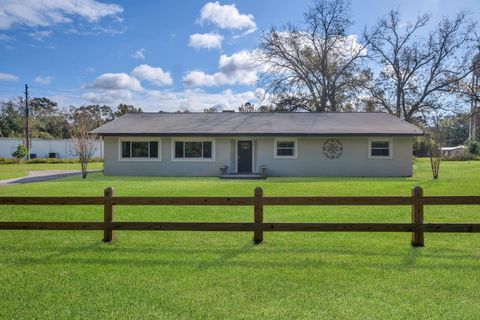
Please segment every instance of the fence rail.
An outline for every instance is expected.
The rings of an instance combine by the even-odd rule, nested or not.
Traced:
[[[257,187],[254,191],[254,197],[116,197],[114,188],[109,187],[104,190],[104,197],[0,197],[0,205],[104,205],[104,222],[0,222],[0,230],[104,230],[103,241],[109,242],[115,239],[115,230],[174,231],[216,231],[253,232],[253,239],[255,243],[261,243],[265,232],[412,232],[412,246],[424,246],[424,232],[463,233],[480,232],[480,224],[470,223],[424,223],[424,205],[480,205],[480,196],[423,196],[423,190],[419,187],[413,187],[411,196],[347,197],[264,197],[262,188]],[[272,223],[264,222],[264,206],[291,206],[289,205],[304,206],[356,206],[360,205],[379,206],[411,206],[412,223],[307,223],[279,222]],[[254,216],[252,222],[114,222],[115,208],[118,205],[202,206],[253,206]]]
[[[422,197],[400,196],[381,196],[375,197],[368,196],[364,197],[262,197],[262,201],[263,205],[279,206],[300,205],[330,206],[341,205],[347,206],[352,205],[367,205],[371,206],[376,205],[413,205],[417,204],[422,205],[473,205],[480,204],[480,196],[426,196]],[[255,203],[255,197],[114,197],[111,201],[112,205],[178,205],[187,206],[191,205],[246,206],[253,206]],[[0,197],[0,205],[103,205],[105,201],[105,197]]]

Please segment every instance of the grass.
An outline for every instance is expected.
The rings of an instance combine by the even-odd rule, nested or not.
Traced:
[[[27,176],[29,171],[44,170],[80,170],[80,163],[67,163],[57,164],[43,163],[41,164],[0,164],[0,180],[7,179],[22,177]],[[97,162],[89,164],[89,170],[103,169],[103,162]]]
[[[136,232],[116,232],[118,239],[112,244],[101,243],[102,232],[64,231],[1,231],[0,236],[0,318],[40,318],[191,319],[343,319],[477,319],[480,312],[480,236],[476,234],[426,234],[424,248],[410,248],[410,235],[401,233],[265,233],[265,243],[257,246],[251,244],[252,233]],[[100,173],[91,175],[84,181],[78,177],[25,185],[18,185],[0,188],[0,196],[15,195],[102,195],[105,186],[114,186],[119,196],[127,195],[202,196],[252,195],[255,186],[262,186],[266,195],[408,195],[412,186],[421,185],[426,195],[478,195],[480,190],[480,162],[442,162],[439,181],[432,181],[427,160],[420,160],[415,163],[415,175],[411,178],[270,178],[265,181],[230,181],[208,178],[106,177]],[[265,211],[265,221],[386,222],[407,222],[410,218],[410,207],[267,207]],[[253,221],[252,207],[125,207],[117,207],[115,220],[128,221]],[[53,221],[102,221],[102,207],[5,207],[0,207],[1,221],[26,220]],[[480,222],[480,208],[473,206],[436,207],[425,208],[426,222]]]

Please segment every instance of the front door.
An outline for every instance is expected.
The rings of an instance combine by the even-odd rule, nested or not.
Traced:
[[[237,144],[237,150],[238,158],[237,156],[238,166],[238,173],[251,173],[252,171],[252,151],[253,153],[252,141],[243,140],[239,140]]]

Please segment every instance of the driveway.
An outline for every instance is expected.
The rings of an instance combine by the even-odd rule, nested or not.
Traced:
[[[78,170],[43,170],[41,171],[29,171],[28,175],[25,177],[14,178],[10,179],[0,180],[0,186],[4,186],[11,185],[37,182],[45,181],[55,179],[76,175],[80,175],[82,171]],[[93,171],[88,171],[89,173],[102,171],[100,170],[91,170]]]

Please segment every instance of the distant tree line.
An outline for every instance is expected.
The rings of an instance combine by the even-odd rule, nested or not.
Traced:
[[[107,105],[94,105],[70,106],[67,108],[60,108],[57,103],[47,98],[43,97],[41,98],[34,98],[29,101],[29,110],[30,115],[29,119],[30,137],[35,138],[70,138],[71,134],[71,124],[80,118],[87,119],[86,123],[88,123],[91,130],[120,116],[127,113],[140,112],[143,110],[132,105],[120,104],[114,109]],[[0,102],[0,137],[25,137],[25,101],[22,97],[18,97],[5,102]]]

